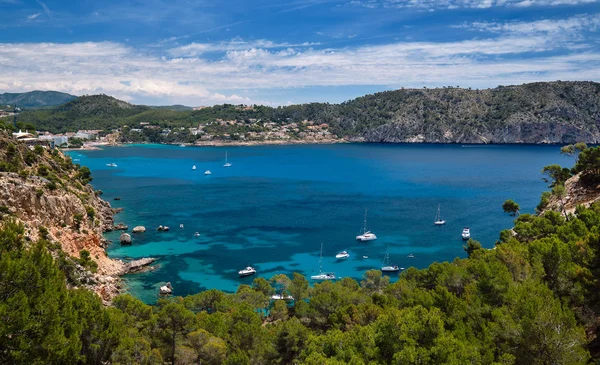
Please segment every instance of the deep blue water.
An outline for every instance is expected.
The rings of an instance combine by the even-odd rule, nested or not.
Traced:
[[[234,292],[240,283],[250,284],[253,278],[238,278],[237,271],[249,265],[256,267],[260,276],[267,278],[279,273],[299,272],[308,276],[319,271],[319,245],[323,242],[323,270],[360,279],[366,270],[380,267],[388,244],[391,262],[405,268],[412,266],[423,268],[435,261],[444,261],[465,256],[460,234],[464,225],[471,227],[472,236],[488,248],[492,248],[500,230],[512,227],[512,218],[502,213],[501,204],[509,198],[519,202],[522,212],[533,212],[545,187],[540,171],[543,166],[553,163],[568,165],[573,162],[560,155],[558,146],[498,146],[338,144],[331,145],[228,147],[230,168],[223,168],[225,147],[186,147],[151,145],[106,148],[102,150],[69,152],[72,157],[92,170],[94,187],[104,192],[103,198],[125,210],[114,218],[130,226],[143,225],[148,229],[145,234],[133,235],[134,245],[121,247],[118,242],[119,231],[107,235],[114,243],[108,248],[109,256],[119,258],[160,257],[160,270],[126,277],[130,292],[146,302],[154,302],[160,282],[171,281],[177,295],[184,295],[211,288]],[[368,209],[368,226],[380,239],[367,243],[356,242],[354,237],[362,230],[364,209]],[[441,228],[433,225],[438,203],[447,224]],[[334,257],[340,250],[349,250],[351,258],[337,263]],[[170,232],[156,232],[158,225],[170,226]],[[206,168],[214,173],[209,176],[203,175]],[[114,161],[119,167],[106,167]],[[112,201],[118,195],[122,200]]]

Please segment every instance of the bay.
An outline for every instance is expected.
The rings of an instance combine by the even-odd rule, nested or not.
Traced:
[[[547,189],[540,172],[543,166],[554,163],[570,166],[574,160],[559,154],[560,146],[516,145],[336,144],[239,147],[185,147],[158,145],[131,145],[91,151],[70,151],[71,157],[92,170],[94,187],[104,192],[103,198],[124,209],[114,220],[132,226],[144,225],[147,233],[133,235],[133,246],[119,246],[119,232],[108,233],[107,238],[113,241],[108,250],[110,257],[126,259],[152,256],[159,258],[160,268],[151,272],[127,276],[125,280],[131,293],[149,304],[156,300],[159,285],[167,281],[172,282],[176,295],[186,295],[212,288],[232,292],[241,284],[251,284],[254,277],[238,278],[237,271],[249,265],[256,267],[259,277],[269,278],[276,274],[298,272],[308,276],[319,272],[319,246],[323,243],[323,271],[334,271],[338,277],[350,277],[360,280],[366,270],[380,268],[385,251],[389,245],[390,263],[406,268],[412,266],[423,268],[436,261],[447,261],[466,256],[460,234],[464,226],[470,226],[472,237],[492,249],[500,231],[511,227],[513,218],[503,213],[501,206],[506,199],[513,199],[521,205],[521,212],[533,213],[542,191]],[[355,236],[362,232],[364,209],[368,209],[368,228],[378,235],[378,240],[366,243],[356,242]],[[438,203],[447,225],[439,227],[433,225]],[[340,250],[348,250],[351,256],[345,261],[336,261],[335,256]],[[170,226],[170,232],[156,232],[158,225]],[[226,150],[232,167],[223,167]],[[203,175],[210,168],[212,175]]]

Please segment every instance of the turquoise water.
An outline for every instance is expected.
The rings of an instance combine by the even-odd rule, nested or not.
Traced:
[[[329,145],[234,147],[186,147],[151,145],[106,148],[102,150],[70,152],[70,156],[93,171],[93,184],[114,207],[123,207],[124,211],[115,217],[116,222],[124,222],[131,228],[141,224],[149,230],[145,233],[133,236],[134,245],[121,247],[118,242],[118,232],[106,234],[114,243],[108,248],[109,256],[119,258],[160,257],[160,268],[152,272],[128,276],[126,280],[131,292],[146,302],[154,302],[159,284],[170,280],[177,295],[184,295],[211,288],[234,292],[240,283],[250,284],[254,277],[238,278],[237,271],[251,264],[258,270],[258,276],[269,278],[276,274],[298,272],[308,276],[319,272],[319,244],[323,243],[323,271],[335,271],[338,277],[361,278],[365,270],[379,267],[389,244],[390,262],[406,268],[412,266],[423,268],[435,261],[443,261],[465,256],[460,235],[464,225],[471,227],[472,236],[489,249],[493,246],[500,230],[510,228],[513,218],[502,213],[501,204],[509,198],[519,202],[523,212],[533,212],[545,187],[540,172],[543,166],[553,163],[568,165],[573,161],[560,155],[558,146],[491,146],[339,144]],[[368,228],[378,235],[378,240],[363,244],[354,240],[362,228],[364,209],[368,209]],[[433,225],[438,203],[447,224],[441,228]],[[334,256],[342,250],[348,250],[351,258],[337,263]],[[222,167],[226,149],[233,167]],[[170,232],[157,232],[155,228],[160,225],[170,226]],[[206,168],[214,173],[209,176],[203,175]],[[114,161],[119,167],[106,167]],[[122,200],[112,201],[118,195]]]

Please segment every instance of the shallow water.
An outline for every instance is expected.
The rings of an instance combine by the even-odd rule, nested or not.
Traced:
[[[159,283],[171,281],[178,296],[194,293],[207,288],[234,291],[240,283],[250,284],[254,277],[238,278],[237,271],[249,265],[256,267],[259,276],[267,278],[279,273],[299,272],[308,276],[319,272],[319,248],[323,241],[323,271],[335,271],[337,276],[360,279],[366,269],[379,268],[388,245],[391,263],[407,268],[411,266],[423,268],[435,261],[443,261],[465,256],[461,234],[463,226],[469,225],[473,237],[489,249],[493,246],[500,230],[510,228],[513,219],[502,212],[501,204],[508,198],[520,203],[522,212],[533,212],[545,187],[540,172],[543,166],[553,163],[569,165],[574,161],[559,154],[559,146],[497,146],[341,144],[321,145],[239,147],[186,147],[151,145],[106,148],[98,151],[74,151],[69,154],[93,170],[94,188],[104,190],[103,198],[126,210],[114,217],[116,222],[124,221],[131,228],[141,224],[149,230],[145,233],[133,235],[134,245],[121,247],[118,242],[118,231],[106,235],[115,242],[109,249],[109,256],[121,258],[160,257],[160,269],[152,272],[128,276],[126,280],[132,293],[146,302],[155,301]],[[364,210],[368,209],[368,228],[378,235],[378,240],[365,243],[357,242],[354,237],[362,231]],[[447,223],[440,228],[433,225],[438,204]],[[334,255],[347,249],[352,257],[337,262]],[[223,167],[226,149],[233,167]],[[156,232],[158,225],[170,226],[170,232]],[[214,173],[209,176],[203,175],[206,168]],[[105,166],[113,161],[118,167]],[[112,201],[118,195],[122,200]]]

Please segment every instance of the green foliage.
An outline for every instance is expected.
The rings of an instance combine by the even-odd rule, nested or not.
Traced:
[[[600,147],[592,147],[584,150],[579,154],[578,159],[574,167],[574,171],[582,174],[582,179],[589,183],[594,183],[600,180]]]
[[[86,211],[86,214],[88,218],[92,221],[93,221],[95,216],[95,212],[94,208],[90,207],[91,206],[87,206],[85,207]]]
[[[514,215],[518,214],[520,207],[517,203],[510,199],[508,199],[503,203],[502,207],[504,212],[510,214],[514,216]]]
[[[571,170],[567,168],[563,168],[560,166],[555,164],[553,165],[549,165],[544,167],[542,171],[543,174],[548,176],[550,180],[546,179],[543,180],[550,183],[549,187],[553,187],[557,185],[561,185],[565,183],[565,182],[571,175]]]

